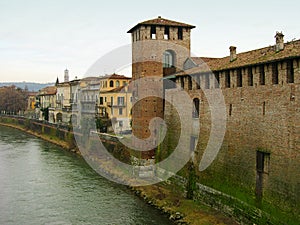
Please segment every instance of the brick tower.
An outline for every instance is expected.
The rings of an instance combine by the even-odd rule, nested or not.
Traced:
[[[195,28],[195,26],[158,17],[138,24],[128,31],[132,36],[132,79],[135,83],[143,78],[157,77],[162,78],[182,70],[184,62],[190,55],[190,37],[191,29]],[[151,130],[149,128],[149,124],[152,118],[158,117],[163,119],[164,115],[163,109],[164,105],[163,97],[164,95],[164,90],[162,82],[158,82],[155,85],[149,81],[145,83],[140,83],[133,86],[133,103],[135,104],[132,111],[132,126],[133,134],[140,139],[144,140],[148,138],[151,134],[158,135],[159,131],[157,129]],[[150,159],[155,157],[155,148],[149,151],[145,151],[141,154],[143,159]],[[151,96],[154,92],[156,97]],[[138,147],[142,149],[143,145]],[[150,96],[145,98],[144,96]]]

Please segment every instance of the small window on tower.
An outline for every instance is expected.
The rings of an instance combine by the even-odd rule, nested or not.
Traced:
[[[182,27],[178,27],[178,38],[179,40],[183,40],[183,32]]]
[[[156,26],[151,26],[151,39],[156,39]]]
[[[165,28],[164,35],[164,39],[167,40],[169,39],[169,27],[166,26]]]

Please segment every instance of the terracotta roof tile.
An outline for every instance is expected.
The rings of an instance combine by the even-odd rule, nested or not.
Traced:
[[[157,18],[149,20],[139,23],[128,31],[127,33],[131,33],[138,27],[142,25],[151,25],[166,26],[179,27],[177,26],[184,27],[192,29],[196,27],[195,26],[184,23],[174,21],[170,20],[160,17]]]
[[[39,91],[39,95],[56,95],[57,89],[55,86],[49,86],[44,88]]]
[[[222,58],[202,58],[192,57],[192,59],[198,66],[193,68],[177,74],[178,76],[183,75],[194,73],[213,71],[223,70],[249,66],[251,65],[255,65],[264,63],[276,61],[287,58],[291,58],[300,57],[300,40],[289,42],[284,44],[284,50],[277,52],[275,50],[275,46],[271,46],[263,48],[241,53],[237,54],[237,59],[231,62],[230,61],[230,56]]]

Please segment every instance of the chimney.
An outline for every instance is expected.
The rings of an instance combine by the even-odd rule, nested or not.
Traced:
[[[66,69],[64,72],[64,82],[69,82],[69,71]]]
[[[283,40],[284,34],[283,36],[282,32],[276,32],[275,39],[276,37],[276,52],[282,51],[284,48],[284,38]]]
[[[236,51],[236,47],[235,46],[231,46],[229,47],[230,51],[230,62],[232,62],[236,60],[237,58]]]

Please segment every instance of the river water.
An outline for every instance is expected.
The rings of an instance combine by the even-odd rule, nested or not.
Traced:
[[[54,145],[14,129],[0,126],[0,224],[6,225],[15,224],[49,224],[53,225],[76,224],[101,224],[99,225],[148,224],[171,224],[169,220],[159,212],[146,204],[141,200],[135,196],[125,187],[111,182],[100,176],[89,167],[82,158],[66,151]]]

